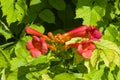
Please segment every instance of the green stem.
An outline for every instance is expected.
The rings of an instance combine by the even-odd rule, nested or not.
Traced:
[[[0,20],[0,22],[4,27],[6,30],[10,31],[6,24]]]
[[[14,44],[14,42],[10,42],[2,45],[0,45],[0,48],[5,48],[7,46]]]
[[[10,65],[10,60],[4,51],[0,48],[0,51],[5,58]]]

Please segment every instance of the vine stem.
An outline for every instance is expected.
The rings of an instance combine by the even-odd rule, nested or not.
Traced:
[[[5,52],[0,48],[0,51],[5,58],[10,65],[10,60],[7,56]]]
[[[6,30],[10,31],[6,24],[2,21],[0,19],[0,22],[4,27]]]

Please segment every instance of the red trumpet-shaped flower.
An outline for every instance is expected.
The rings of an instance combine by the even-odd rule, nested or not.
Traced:
[[[38,57],[39,55],[47,53],[48,49],[47,44],[43,38],[39,38],[35,36],[34,37],[33,35],[32,40],[29,40],[26,45],[27,49],[29,50],[32,57]]]
[[[87,26],[83,25],[85,26],[81,26],[72,30],[68,32],[63,34],[62,36],[65,38],[65,37],[70,36],[71,38],[76,37],[89,38],[90,39],[100,41],[98,40],[102,37],[102,33],[95,27]]]
[[[50,40],[50,38],[49,38],[45,35],[34,29],[29,27],[26,27],[25,30],[27,34],[31,34],[32,35],[41,37],[45,39],[46,40]]]
[[[98,40],[102,37],[102,33],[95,27],[88,27],[87,31],[90,33],[89,39],[94,40],[100,41]]]
[[[80,43],[78,43],[70,44],[71,47],[76,47],[79,54],[85,58],[89,59],[90,57],[91,59],[92,53],[96,47],[94,43],[92,41],[88,40],[85,40]]]

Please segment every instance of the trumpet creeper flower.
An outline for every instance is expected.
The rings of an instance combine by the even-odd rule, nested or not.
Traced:
[[[85,58],[89,59],[90,57],[91,59],[92,53],[96,47],[94,43],[92,41],[88,40],[85,40],[80,43],[78,43],[70,44],[69,46],[77,48],[78,54],[79,54]]]
[[[26,27],[25,30],[26,33],[34,36],[38,36],[44,38],[44,39],[49,41],[51,39],[49,38],[45,35],[38,31],[32,28],[28,27]]]
[[[43,38],[39,38],[35,36],[34,37],[33,35],[32,40],[29,40],[26,45],[27,49],[29,50],[32,57],[37,57],[41,55],[42,54],[43,54],[47,53],[48,49],[47,44]]]
[[[102,33],[95,27],[87,26],[83,25],[83,26],[78,27],[68,32],[63,34],[62,36],[65,38],[65,37],[70,36],[71,38],[76,37],[89,38],[89,39],[99,41],[99,40],[102,36]]]

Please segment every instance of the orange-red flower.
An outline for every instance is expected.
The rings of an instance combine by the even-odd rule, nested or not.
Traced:
[[[47,44],[43,38],[39,38],[35,36],[34,37],[33,35],[32,40],[29,40],[26,45],[27,49],[29,50],[32,57],[38,57],[39,55],[47,53],[48,49]]]
[[[32,28],[28,27],[26,27],[25,30],[27,34],[31,34],[32,35],[41,37],[45,39],[46,40],[50,40],[50,38],[36,30]]]
[[[78,27],[66,33],[65,33],[62,35],[63,37],[64,38],[68,36],[72,37],[70,38],[77,37],[88,38],[92,40],[95,40],[100,41],[98,40],[102,37],[102,33],[95,27],[87,26],[83,25],[83,26]]]
[[[85,40],[81,42],[78,47],[78,53],[84,57],[85,58],[91,58],[92,54],[92,53],[96,47],[94,43],[91,41]]]
[[[85,58],[89,59],[90,57],[91,59],[92,53],[96,47],[94,43],[92,41],[88,40],[85,40],[80,43],[78,43],[70,44],[71,47],[73,47],[77,48],[78,53]]]
[[[87,31],[90,33],[89,39],[99,41],[99,40],[102,36],[102,33],[95,27],[88,27]]]

